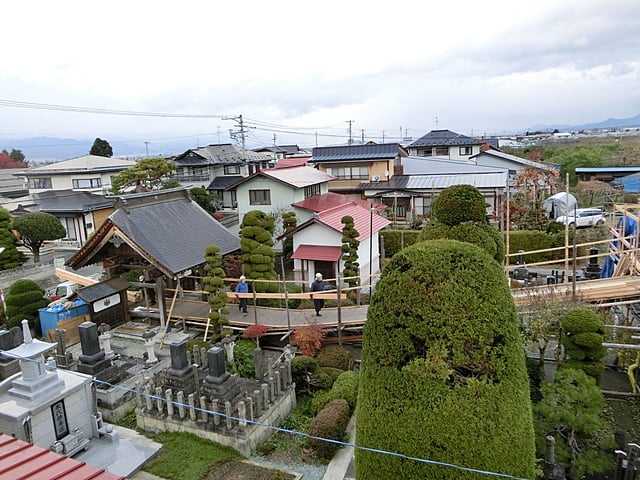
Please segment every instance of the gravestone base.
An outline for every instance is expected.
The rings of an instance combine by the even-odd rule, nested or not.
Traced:
[[[204,381],[202,391],[209,398],[214,399],[218,399],[220,403],[224,404],[224,402],[228,401],[233,403],[234,399],[241,394],[241,384],[238,377],[234,377],[227,374],[229,376],[224,377],[220,383],[221,377],[217,377],[207,376]]]
[[[103,359],[95,363],[90,364],[81,362],[78,362],[77,367],[78,372],[94,376],[96,376],[108,368],[112,365],[111,359],[103,358]]]
[[[183,391],[187,395],[196,391],[195,379],[196,371],[191,365],[187,368],[180,371],[181,373],[177,375],[174,373],[176,369],[169,369],[163,379],[163,388],[170,388],[174,391]]]

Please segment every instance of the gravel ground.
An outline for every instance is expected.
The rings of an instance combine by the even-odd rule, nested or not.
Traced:
[[[298,473],[303,475],[303,480],[322,480],[326,470],[326,465],[314,465],[306,464],[271,461],[259,456],[252,456],[250,460],[257,463],[272,466],[281,469]]]

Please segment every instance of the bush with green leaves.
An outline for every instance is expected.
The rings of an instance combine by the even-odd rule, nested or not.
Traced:
[[[607,431],[603,415],[605,399],[594,379],[581,370],[570,368],[560,368],[556,373],[553,382],[545,382],[541,388],[543,399],[534,406],[536,437],[536,443],[539,457],[543,457],[546,451],[546,436],[553,436],[556,441],[556,459],[564,465],[571,478],[584,478],[584,474],[593,474],[610,470],[613,466],[613,458],[612,451],[615,445],[613,431]]]
[[[587,374],[591,376],[599,383],[605,367],[603,361],[607,351],[603,344],[605,331],[603,319],[593,310],[586,307],[576,307],[566,313],[561,322],[562,332],[562,343],[568,358],[562,365],[572,368],[581,369]]]
[[[318,412],[324,408],[330,401],[337,399],[344,399],[349,405],[351,412],[355,408],[357,400],[358,388],[358,375],[352,371],[345,371],[336,379],[330,390],[317,392],[312,401],[312,407],[314,412]]]
[[[433,210],[434,218],[439,222],[451,226],[466,222],[487,222],[487,204],[481,192],[475,187],[471,185],[454,185],[444,189],[436,198],[433,203]]]
[[[320,367],[319,366],[317,360],[313,357],[302,355],[296,355],[291,361],[292,379],[295,384],[297,389],[305,389],[306,391],[309,376],[315,374]]]
[[[340,447],[340,445],[332,442],[327,442],[320,439],[323,438],[339,441],[345,441],[346,428],[348,424],[350,416],[350,408],[346,401],[342,399],[336,399],[328,403],[315,417],[312,422],[308,433],[313,437],[319,437],[309,439],[309,445],[316,454],[325,459],[331,459],[336,452]]]
[[[277,280],[274,264],[275,254],[273,250],[274,241],[273,236],[275,229],[274,217],[258,210],[251,210],[244,215],[240,228],[240,238],[244,275],[251,280]],[[256,292],[276,292],[278,288],[276,282],[259,282],[252,283]]]
[[[401,251],[386,265],[371,302],[364,330],[357,408],[356,436],[361,447],[396,452],[403,455],[526,478],[535,477],[535,450],[529,387],[523,346],[514,303],[502,267],[484,250],[471,244],[450,240],[435,240],[416,244]],[[356,453],[356,468],[359,480],[386,478],[423,479],[479,479],[485,476],[466,471],[413,461],[359,449]]]
[[[230,371],[235,374],[237,373],[240,377],[254,379],[255,377],[255,368],[254,351],[256,347],[255,341],[242,339],[235,342],[234,353],[234,364],[228,366],[229,370]]]
[[[329,345],[322,348],[316,355],[316,359],[321,367],[330,367],[345,370],[353,370],[355,363],[355,359],[353,353],[343,346],[335,345]]]
[[[34,281],[27,279],[21,279],[13,283],[10,287],[5,298],[7,318],[5,322],[5,327],[10,328],[16,326],[20,326],[23,319],[28,320],[30,328],[34,329],[37,337],[41,335],[41,328],[39,320],[39,309],[46,307],[50,303],[48,299],[44,297],[45,293]]]
[[[225,273],[222,267],[222,257],[220,253],[220,248],[216,245],[212,244],[205,247],[204,258],[206,261],[204,268],[206,275],[203,280],[203,289],[209,294],[208,301],[210,308],[208,316],[211,326],[212,341],[217,341],[222,335],[222,328],[229,323],[227,316],[229,312],[226,308],[227,297],[224,283]]]

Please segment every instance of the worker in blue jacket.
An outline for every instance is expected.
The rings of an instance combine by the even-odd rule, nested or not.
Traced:
[[[236,294],[245,293],[249,293],[249,286],[246,282],[246,278],[243,274],[239,279],[239,282],[236,286],[235,291]],[[239,310],[246,314],[247,314],[247,298],[239,298]]]

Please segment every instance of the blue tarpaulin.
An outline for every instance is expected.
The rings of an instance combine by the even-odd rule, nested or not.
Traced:
[[[637,231],[638,225],[635,219],[629,216],[625,216],[618,219],[617,228],[620,232],[624,231],[624,236],[628,236],[635,235]],[[612,254],[606,257],[601,271],[600,278],[608,278],[612,276],[616,265],[619,259],[618,259]],[[621,249],[620,241],[613,242],[613,244],[616,248]]]

